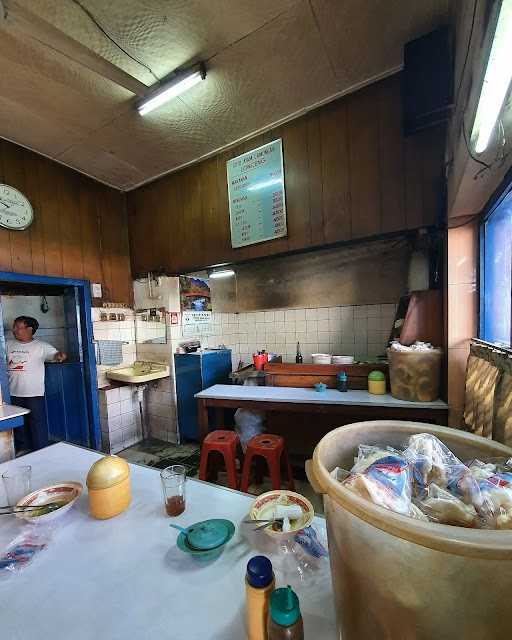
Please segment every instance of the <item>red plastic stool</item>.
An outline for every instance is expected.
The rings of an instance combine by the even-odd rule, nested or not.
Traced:
[[[284,457],[288,479],[289,490],[294,490],[294,484],[292,470],[285,447],[284,437],[268,434],[262,434],[253,437],[248,443],[243,467],[240,490],[244,492],[248,491],[250,473],[252,460],[256,455],[264,458],[269,469],[270,477],[273,491],[281,488],[281,475],[280,471],[281,463],[281,458]]]
[[[239,446],[239,437],[235,432],[226,430],[215,430],[207,435],[203,441],[201,448],[199,475],[199,480],[206,480],[208,464],[208,457],[211,452],[217,452],[221,454],[223,458],[227,473],[229,487],[233,489],[238,489],[238,484],[236,470],[237,447]]]

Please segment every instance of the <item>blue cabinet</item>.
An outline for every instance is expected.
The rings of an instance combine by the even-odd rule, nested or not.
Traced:
[[[220,350],[207,350],[200,352],[188,354],[174,354],[177,404],[178,427],[181,440],[198,440],[198,425],[197,402],[195,394],[215,384],[230,384],[229,375],[232,369],[231,350],[227,349]]]

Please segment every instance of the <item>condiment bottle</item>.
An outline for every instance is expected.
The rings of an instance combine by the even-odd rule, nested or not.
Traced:
[[[289,585],[287,588],[280,588],[273,591],[270,598],[270,607],[268,623],[268,640],[304,640],[303,622],[300,610],[298,597]]]
[[[346,392],[348,389],[348,383],[347,374],[344,372],[346,371],[342,371],[337,374],[336,378],[337,382],[337,390],[341,392]]]
[[[275,585],[275,580],[271,562],[266,556],[255,556],[249,560],[247,565],[246,584],[246,613],[247,635],[248,640],[267,640],[267,625],[269,601],[270,597]]]
[[[369,393],[379,395],[384,395],[386,392],[386,382],[384,373],[375,369],[374,371],[370,372],[368,376],[368,389]]]
[[[303,357],[301,353],[300,347],[300,343],[298,341],[297,343],[296,362],[296,363],[300,364],[303,363]]]

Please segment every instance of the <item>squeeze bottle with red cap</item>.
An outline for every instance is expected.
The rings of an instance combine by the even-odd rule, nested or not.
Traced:
[[[267,640],[267,627],[268,611],[270,595],[275,587],[275,580],[271,562],[266,556],[255,556],[249,560],[247,567],[246,582],[246,613],[247,635],[248,640]]]

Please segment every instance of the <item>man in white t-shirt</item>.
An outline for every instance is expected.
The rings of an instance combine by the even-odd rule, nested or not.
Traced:
[[[50,344],[33,338],[39,326],[38,320],[28,316],[19,316],[14,321],[12,330],[15,340],[6,340],[6,346],[10,395],[12,404],[29,409],[30,413],[25,416],[24,426],[14,429],[16,450],[34,450],[42,448],[48,445],[48,431],[44,396],[45,392],[45,363],[50,361],[63,362],[68,357],[65,353],[59,351]]]

